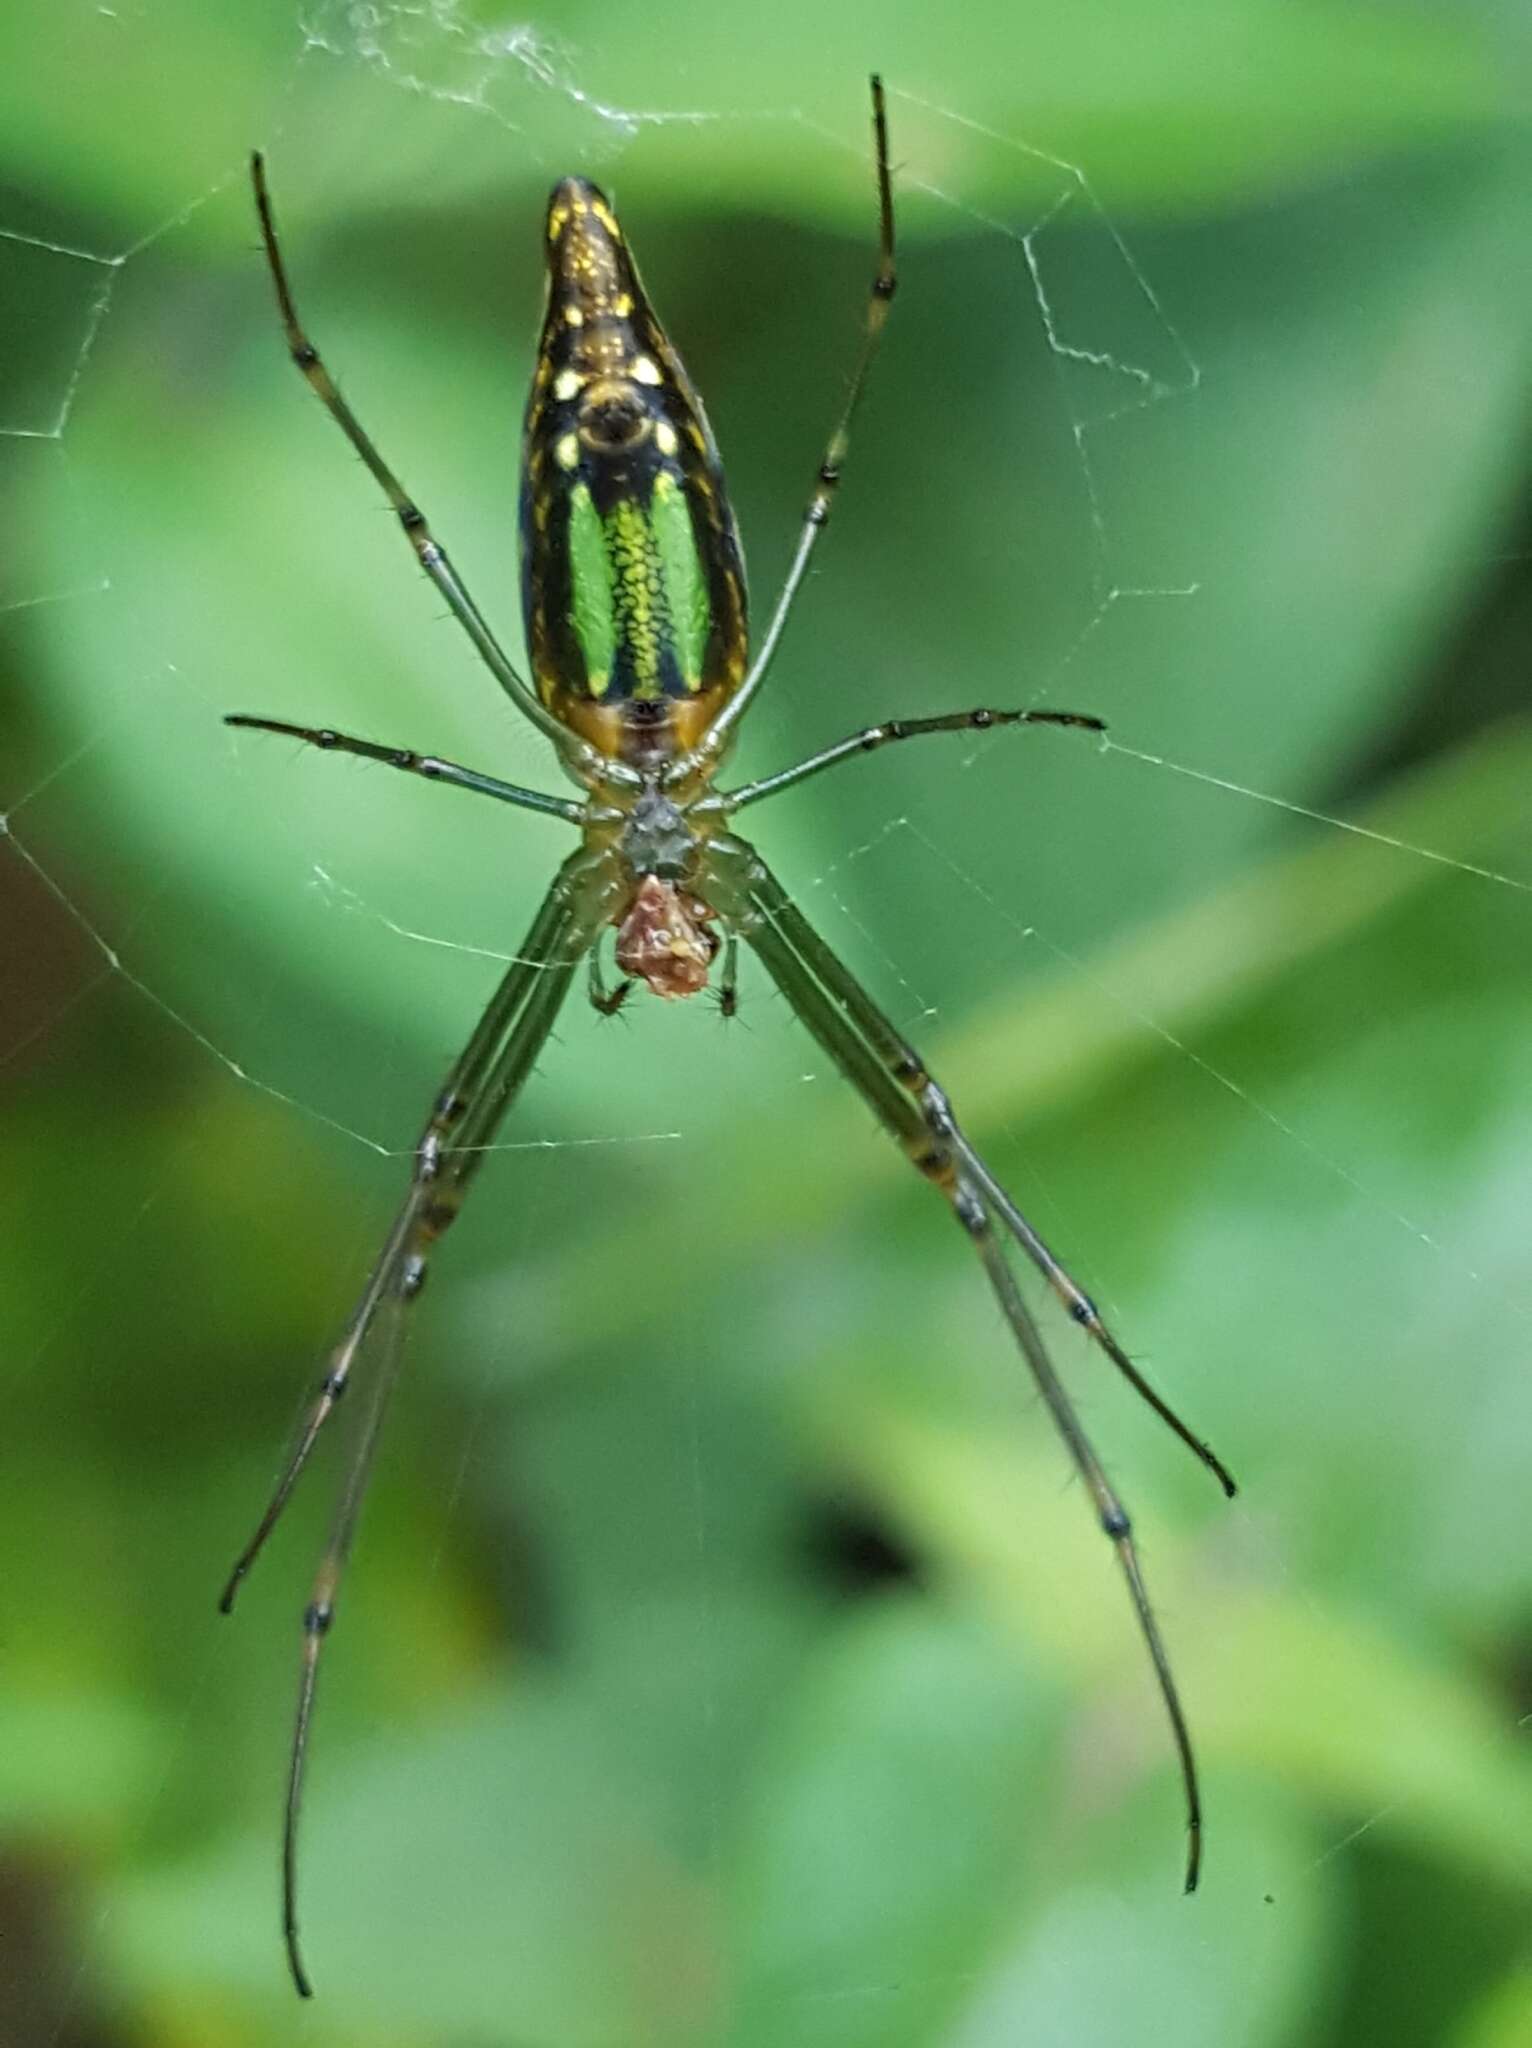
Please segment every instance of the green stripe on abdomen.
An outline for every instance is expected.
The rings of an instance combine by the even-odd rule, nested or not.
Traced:
[[[684,486],[671,472],[658,472],[647,504],[622,496],[603,514],[597,507],[590,486],[581,480],[570,488],[567,533],[571,625],[585,665],[584,689],[590,696],[647,699],[701,689],[711,626],[709,592]]]
[[[585,661],[587,690],[596,698],[602,697],[610,685],[616,657],[618,626],[604,526],[587,485],[579,482],[570,493],[568,539],[572,625]]]
[[[663,471],[655,480],[651,517],[677,666],[686,689],[692,693],[700,688],[711,619],[707,584],[694,533],[689,505],[683,490],[672,475]]]

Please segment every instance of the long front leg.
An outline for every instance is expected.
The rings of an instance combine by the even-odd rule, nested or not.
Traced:
[[[534,987],[560,959],[575,921],[576,877],[584,856],[576,856],[560,871],[517,954],[442,1087],[414,1149],[410,1187],[351,1316],[330,1358],[297,1442],[256,1530],[233,1566],[219,1603],[223,1612],[231,1611],[240,1585],[276,1525],[324,1427],[347,1390],[357,1358],[382,1301],[403,1277],[451,1135],[481,1095],[485,1076],[501,1047],[511,1042]],[[420,1277],[402,1291],[408,1300],[419,1292]]]
[[[444,1086],[416,1146],[409,1189],[320,1386],[292,1454],[258,1526],[230,1574],[219,1605],[228,1613],[243,1580],[283,1512],[320,1435],[365,1357],[376,1363],[371,1402],[328,1543],[303,1614],[303,1651],[289,1772],[283,1851],[283,1927],[293,1981],[302,1996],[311,1994],[296,1931],[296,1845],[310,1726],[322,1644],[333,1622],[337,1593],[358,1517],[376,1439],[398,1368],[408,1310],[425,1285],[432,1249],[458,1214],[473,1173],[545,1044],[576,968],[600,925],[600,903],[582,886],[589,859],[577,854],[560,872],[515,960]]]
[[[1088,1294],[1081,1289],[994,1175],[958,1125],[948,1097],[927,1070],[921,1056],[848,971],[793,904],[773,877],[763,868],[757,890],[758,907],[790,940],[809,968],[875,1052],[887,1072],[909,1098],[932,1142],[952,1148],[1020,1248],[1040,1271],[1073,1320],[1084,1327],[1135,1391],[1216,1477],[1228,1498],[1238,1491],[1231,1473],[1209,1444],[1197,1437],[1133,1364]]]
[[[715,849],[715,899],[759,957],[799,1018],[930,1183],[942,1194],[979,1259],[994,1294],[1074,1465],[1090,1494],[1100,1526],[1114,1547],[1167,1713],[1180,1766],[1186,1809],[1187,1841],[1185,1888],[1194,1890],[1200,1872],[1202,1813],[1197,1769],[1189,1729],[1134,1545],[1130,1517],[1111,1484],[1056,1372],[994,1232],[996,1216],[1013,1235],[1012,1204],[957,1124],[948,1102],[911,1049],[796,909],[759,859],[740,841],[725,841]],[[1233,1491],[1225,1469],[1128,1367],[1128,1377]],[[1031,1254],[1035,1233],[1018,1239]]]
[[[403,1213],[412,1219],[401,1240],[383,1306],[382,1354],[375,1391],[341,1499],[332,1534],[321,1559],[303,1617],[303,1648],[285,1810],[283,1842],[283,1927],[291,1974],[301,1996],[312,1991],[302,1956],[297,1923],[297,1849],[308,1744],[321,1650],[333,1621],[342,1573],[351,1547],[383,1415],[396,1378],[403,1344],[406,1312],[423,1287],[432,1250],[460,1212],[469,1185],[500,1122],[516,1098],[549,1035],[579,960],[578,955],[544,966],[485,1081],[482,1095],[463,1117],[462,1138],[467,1150],[438,1153],[423,1199],[415,1201],[415,1190]]]

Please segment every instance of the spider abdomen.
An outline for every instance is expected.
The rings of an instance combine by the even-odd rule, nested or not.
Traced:
[[[523,608],[530,659],[540,698],[559,720],[607,755],[666,759],[692,744],[743,680],[746,664],[746,601],[742,553],[719,459],[701,404],[644,293],[615,215],[597,186],[569,178],[554,188],[547,213],[547,306],[524,432],[521,526]]]

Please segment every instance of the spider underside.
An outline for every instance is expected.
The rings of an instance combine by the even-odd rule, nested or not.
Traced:
[[[725,792],[712,786],[742,716],[769,667],[831,507],[847,452],[850,428],[895,290],[894,221],[883,86],[871,82],[880,223],[878,259],[850,393],[820,465],[787,578],[753,660],[748,654],[744,568],[721,465],[702,407],[646,296],[606,196],[579,178],[555,186],[547,213],[548,302],[523,438],[522,581],[531,682],[510,663],[427,522],[354,416],[298,320],[258,153],[251,168],[264,245],[292,358],[391,501],[420,564],[502,688],[548,739],[583,799],[551,796],[427,755],[316,727],[239,714],[226,722],[353,754],[564,820],[581,834],[440,1092],[416,1143],[409,1186],[266,1509],[224,1588],[225,1612],[282,1512],[323,1428],[355,1377],[369,1381],[370,1405],[307,1608],[283,1837],[283,1926],[291,1975],[301,1995],[312,1990],[296,1933],[298,1824],[317,1671],[402,1345],[406,1316],[496,1134],[539,1055],[581,962],[589,962],[591,1001],[610,1012],[637,986],[676,1001],[701,993],[722,948],[724,1009],[733,1009],[735,945],[748,945],[805,1026],[949,1208],[970,1243],[1118,1558],[1171,1726],[1187,1808],[1186,1890],[1197,1885],[1202,1811],[1190,1735],[1138,1562],[1128,1519],[1056,1374],[1002,1247],[1008,1237],[1130,1383],[1233,1495],[1230,1473],[1153,1390],[977,1152],[919,1055],[818,935],[752,847],[729,828],[737,811],[860,754],[906,738],[1027,723],[1103,729],[1088,713],[978,709],[873,725],[776,774]],[[621,981],[608,991],[599,977],[598,945],[610,927]]]

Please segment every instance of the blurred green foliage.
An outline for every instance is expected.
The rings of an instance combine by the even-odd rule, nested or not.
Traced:
[[[1528,137],[1511,86],[1529,52],[1515,11],[1132,1],[1031,17],[980,5],[956,35],[927,9],[566,9],[513,31],[484,7],[144,4],[15,11],[0,33],[0,660],[5,666],[0,1323],[9,1453],[0,1498],[0,2040],[625,2048],[1370,2044],[1511,2048],[1532,2038],[1526,1215],[1532,1192],[1527,674]],[[425,1301],[324,1680],[304,1853],[315,2006],[296,2015],[277,1944],[275,1848],[301,1604],[327,1505],[316,1473],[229,1625],[212,1608],[321,1355],[385,1226],[420,1114],[566,842],[556,825],[221,727],[234,708],[344,726],[547,785],[550,768],[435,607],[342,442],[286,366],[253,236],[242,153],[265,145],[300,303],[352,398],[514,646],[515,448],[546,183],[576,169],[611,186],[725,448],[763,611],[854,348],[872,234],[864,76],[877,62],[891,85],[904,281],[835,524],[739,763],[761,773],[868,719],[992,701],[1067,704],[1109,719],[1107,747],[1040,730],[886,753],[783,798],[756,832],[786,882],[928,1052],[997,1168],[1244,1488],[1232,1508],[1056,1317],[1048,1339],[1134,1512],[1207,1777],[1206,1884],[1184,1901],[1174,1760],[1120,1585],[959,1238],[753,973],[740,1020],[645,1002],[612,1027],[573,1005]]]

